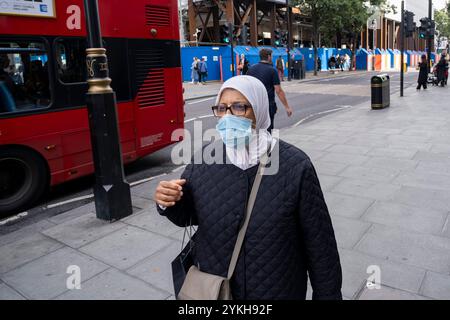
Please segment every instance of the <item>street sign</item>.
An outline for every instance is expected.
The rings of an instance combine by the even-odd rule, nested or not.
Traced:
[[[372,30],[374,30],[378,29],[378,26],[377,19],[369,19],[368,24],[368,28]]]
[[[28,16],[48,18],[56,18],[55,4],[55,0],[42,0],[38,1],[20,0],[10,0],[8,1],[0,1],[0,15],[11,15]]]

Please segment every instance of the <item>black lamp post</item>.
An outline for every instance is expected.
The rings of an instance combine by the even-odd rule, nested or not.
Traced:
[[[287,50],[288,60],[287,58],[288,64],[288,81],[291,81],[292,77],[291,72],[292,68],[291,67],[290,45],[291,41],[290,40],[292,36],[291,23],[291,9],[289,5],[289,0],[286,0],[286,5],[287,23],[288,27],[287,28]]]
[[[428,71],[430,74],[431,70],[431,60],[432,62],[431,56],[434,38],[434,34],[431,34],[427,32],[427,47],[428,67]],[[432,23],[433,13],[433,4],[432,0],[429,0],[428,5],[428,14],[429,22]]]
[[[99,17],[97,0],[84,0],[88,40],[87,57],[86,61],[87,65],[89,89],[87,95],[87,105],[91,135],[91,140],[95,173],[95,184],[94,189],[96,212],[97,218],[110,221],[121,219],[132,214],[131,194],[129,184],[125,181],[123,167],[121,147],[119,137],[118,122],[115,93],[110,86],[109,72],[106,51],[103,47]]]

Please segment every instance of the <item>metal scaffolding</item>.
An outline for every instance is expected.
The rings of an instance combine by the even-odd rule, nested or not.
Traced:
[[[249,44],[253,46],[264,44],[275,46],[275,35],[274,30],[291,31],[290,35],[294,34],[298,42],[305,40],[310,41],[310,33],[311,25],[307,16],[302,15],[298,9],[286,10],[286,1],[238,0],[188,0],[188,9],[187,9],[189,37],[188,38],[191,43],[219,43],[222,41],[221,36],[221,28],[230,22],[234,27],[234,34],[235,38],[239,38],[246,25],[250,35],[250,40]],[[264,34],[270,34],[270,39],[266,39],[271,43],[262,43],[264,39]],[[291,36],[288,39],[292,47],[293,37]],[[288,11],[292,15],[288,20]],[[289,19],[291,23],[288,25]]]

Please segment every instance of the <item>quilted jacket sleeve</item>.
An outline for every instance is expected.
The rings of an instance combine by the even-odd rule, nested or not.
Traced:
[[[311,162],[308,159],[303,162],[303,170],[300,184],[299,207],[299,211],[300,225],[304,242],[303,246],[306,252],[307,268],[313,291],[313,300],[341,300],[342,271],[334,232],[330,216],[324,198],[316,172]]]
[[[183,196],[181,200],[174,206],[163,210],[157,205],[157,209],[160,215],[165,216],[172,222],[176,225],[180,227],[185,227],[191,225],[196,225],[198,224],[194,208],[191,190],[191,185],[190,180],[193,168],[193,165],[188,165],[185,170],[181,176],[181,179],[186,179],[187,182],[183,188]]]

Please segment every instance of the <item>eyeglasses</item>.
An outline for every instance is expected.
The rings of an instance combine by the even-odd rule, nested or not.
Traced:
[[[233,103],[228,105],[226,104],[220,104],[217,106],[213,106],[212,109],[215,117],[222,117],[226,115],[228,110],[230,110],[231,114],[237,116],[245,116],[245,113],[246,115],[248,109],[252,108],[252,107],[246,104],[242,103]]]

